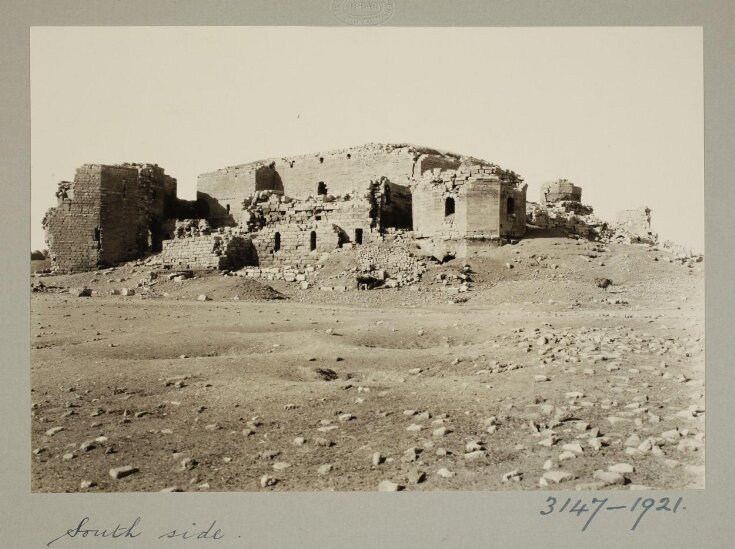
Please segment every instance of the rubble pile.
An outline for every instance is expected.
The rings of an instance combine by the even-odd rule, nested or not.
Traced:
[[[574,201],[558,201],[543,205],[538,203],[527,202],[527,221],[529,225],[541,229],[554,229],[563,231],[571,235],[575,235],[592,240],[606,239],[611,234],[608,224],[593,214],[593,208]]]
[[[443,290],[450,294],[463,293],[471,290],[472,272],[470,265],[465,264],[462,268],[457,271],[442,272],[435,274],[432,283],[441,285]]]
[[[384,280],[384,285],[388,287],[398,287],[410,285],[420,280],[427,267],[426,261],[415,255],[411,251],[399,246],[363,246],[357,253],[357,270],[364,275],[369,275],[380,280]]]

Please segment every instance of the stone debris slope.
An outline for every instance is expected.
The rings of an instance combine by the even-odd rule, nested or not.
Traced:
[[[704,371],[704,261],[662,247],[550,237],[502,247],[483,257],[437,263],[408,247],[416,263],[424,263],[420,276],[400,287],[333,289],[356,278],[358,250],[345,250],[314,260],[308,288],[284,278],[261,279],[232,273],[167,271],[142,261],[105,271],[35,278],[32,299],[32,490],[44,492],[75,491],[501,490],[675,489],[704,487],[705,426]],[[595,284],[601,276],[613,281],[606,289]],[[134,294],[111,293],[126,288]]]

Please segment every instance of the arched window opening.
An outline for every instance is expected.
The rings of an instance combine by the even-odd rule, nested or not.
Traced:
[[[455,212],[455,202],[454,198],[450,197],[448,197],[445,202],[445,217],[447,217],[454,214]]]
[[[515,201],[513,197],[508,197],[507,200],[507,208],[506,206],[507,215],[510,217],[515,215]]]
[[[384,195],[385,203],[386,205],[390,205],[392,200],[390,187],[387,184],[384,188]]]
[[[326,184],[322,181],[318,182],[318,187],[317,191],[318,195],[326,195],[327,193],[327,188]]]
[[[320,157],[319,160],[320,163],[323,163],[324,162],[324,158],[322,157]]]
[[[281,236],[279,232],[276,232],[274,236],[274,240],[273,251],[276,252],[280,250],[281,246]]]
[[[315,231],[312,231],[310,235],[310,250],[312,251],[316,250],[317,244],[317,235]]]
[[[227,204],[226,206],[226,210],[229,215],[230,212],[230,204]]]
[[[358,244],[362,244],[363,242],[363,229],[361,228],[356,228],[355,231],[355,243]]]

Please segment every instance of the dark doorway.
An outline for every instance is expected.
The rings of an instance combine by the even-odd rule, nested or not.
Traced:
[[[510,217],[515,215],[515,201],[513,197],[509,197],[508,196],[506,205],[507,215]]]
[[[454,198],[450,197],[448,197],[445,202],[445,217],[447,217],[454,214],[455,212],[455,202]]]
[[[157,253],[162,251],[162,239],[163,241],[162,231],[160,225],[157,221],[152,221],[149,226],[148,233],[148,245],[150,252]]]
[[[322,181],[318,182],[318,187],[317,191],[318,195],[326,195],[327,193],[327,188],[326,184]]]
[[[274,240],[273,251],[276,252],[280,250],[281,246],[281,236],[279,232],[274,233]]]
[[[312,251],[316,250],[317,244],[317,235],[315,231],[312,231],[310,235],[310,250]]]
[[[361,228],[356,228],[355,231],[355,243],[358,244],[362,244],[363,242],[363,229]]]

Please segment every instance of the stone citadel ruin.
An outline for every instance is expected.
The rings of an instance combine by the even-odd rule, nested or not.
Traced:
[[[526,236],[528,229],[555,229],[593,239],[611,236],[617,228],[634,241],[655,241],[648,209],[622,212],[618,224],[612,227],[593,216],[592,208],[581,203],[582,189],[563,179],[543,186],[539,203],[527,202],[526,186],[519,174],[477,158],[406,144],[369,144],[363,146],[301,156],[266,159],[199,175],[195,202],[176,197],[176,180],[152,164],[85,165],[78,169],[73,182],[60,182],[57,193],[58,205],[47,212],[43,221],[53,271],[69,272],[99,269],[159,252],[162,265],[175,268],[235,270],[247,266],[266,267],[301,263],[327,252],[382,243],[388,235],[400,234],[424,253],[438,258],[467,257]]]

